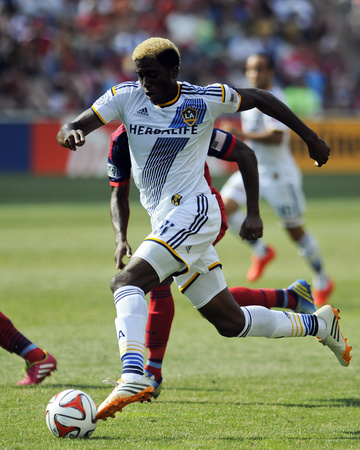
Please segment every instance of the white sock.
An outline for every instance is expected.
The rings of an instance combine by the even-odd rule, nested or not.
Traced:
[[[114,294],[114,300],[117,313],[115,324],[121,360],[123,364],[121,379],[124,381],[130,379],[135,380],[141,378],[143,374],[145,343],[145,329],[148,317],[148,308],[144,293],[140,288],[133,286],[125,286],[116,290]]]
[[[324,324],[326,329],[326,323],[323,319],[319,319],[315,316],[310,314],[301,314],[285,311],[270,310],[264,307],[258,306],[249,306],[245,307],[241,307],[245,316],[245,325],[243,330],[238,337],[244,337],[251,336],[272,338],[289,337],[298,337],[310,335],[314,336],[323,335]]]
[[[319,248],[317,242],[313,236],[309,232],[305,232],[303,236],[296,242],[298,249],[299,254],[309,261],[310,264],[318,269],[321,264],[321,260],[319,252]]]
[[[265,242],[261,239],[257,239],[259,240],[251,241],[244,241],[250,244],[252,249],[252,253],[258,257],[259,258],[263,258],[265,255],[267,251],[267,247]]]
[[[329,279],[327,274],[326,274],[323,270],[318,273],[316,272],[314,273],[312,278],[313,284],[314,289],[320,290],[324,290],[328,288],[329,284]]]
[[[329,282],[328,277],[323,268],[322,258],[321,257],[318,244],[315,238],[309,233],[305,231],[305,233],[300,240],[296,242],[298,249],[298,253],[306,259],[314,271],[313,278],[313,288],[322,290],[327,288]]]

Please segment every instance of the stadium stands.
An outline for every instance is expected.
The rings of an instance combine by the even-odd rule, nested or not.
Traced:
[[[211,0],[183,0],[179,2],[172,0],[48,0],[41,2],[34,0],[1,0],[0,5],[0,91],[1,115],[7,117],[57,117],[83,110],[109,87],[126,79],[135,78],[129,55],[138,43],[151,35],[169,37],[179,46],[182,56],[182,78],[198,84],[206,84],[213,81],[221,81],[244,86],[242,67],[247,55],[255,50],[268,51],[275,57],[277,80],[285,87],[299,86],[308,89],[318,98],[322,109],[326,112],[340,111],[347,114],[357,114],[360,109],[360,75],[351,51],[359,45],[360,36],[354,18],[359,17],[360,8],[359,3],[342,0],[323,2],[319,0]]]

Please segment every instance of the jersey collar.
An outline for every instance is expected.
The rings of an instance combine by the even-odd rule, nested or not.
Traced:
[[[181,86],[178,82],[178,90],[176,95],[175,98],[165,103],[157,105],[157,106],[162,108],[165,107],[170,106],[175,103],[179,99],[181,90]]]

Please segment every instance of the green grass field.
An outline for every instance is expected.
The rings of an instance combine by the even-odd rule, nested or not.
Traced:
[[[342,331],[353,347],[353,360],[348,368],[341,367],[333,354],[311,337],[292,339],[269,340],[264,338],[228,339],[220,336],[174,287],[176,313],[163,371],[164,389],[159,399],[150,403],[129,405],[114,419],[99,423],[90,440],[65,440],[54,438],[45,425],[45,408],[51,397],[62,389],[75,388],[85,390],[99,405],[112,389],[100,382],[108,376],[116,380],[121,372],[114,325],[115,309],[108,283],[115,272],[113,260],[114,244],[109,212],[107,182],[102,180],[33,179],[5,176],[0,182],[1,311],[10,317],[16,326],[32,341],[51,352],[58,359],[58,371],[37,387],[21,388],[14,385],[22,375],[23,359],[0,349],[0,448],[5,449],[196,449],[360,449],[359,276],[360,222],[359,177],[345,178],[343,183],[330,177],[306,180],[307,204],[306,225],[319,240],[327,268],[337,285],[331,302],[341,310]],[[311,272],[281,229],[266,205],[262,204],[265,238],[277,248],[278,257],[255,287],[285,287],[298,278],[311,279]],[[245,278],[249,263],[249,250],[229,233],[217,247],[229,285],[248,285]],[[134,200],[132,207],[129,239],[134,250],[149,230],[147,215]]]

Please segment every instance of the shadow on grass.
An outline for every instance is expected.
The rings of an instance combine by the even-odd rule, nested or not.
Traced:
[[[264,406],[281,406],[286,407],[317,408],[322,408],[331,407],[335,408],[340,407],[360,407],[360,398],[348,397],[350,398],[320,399],[313,399],[311,403],[291,403],[251,402],[244,402],[240,401],[236,402],[230,401],[209,401],[209,399],[199,400],[156,400],[156,402],[167,404],[209,404],[214,405],[219,404],[239,406],[255,406],[259,405]],[[76,389],[83,390],[94,389],[109,390],[109,385],[102,384],[94,385],[88,384],[66,383],[62,384],[58,383],[56,384],[42,385],[42,389],[54,389],[54,388],[62,390],[69,389]],[[170,392],[208,392],[226,392],[226,389],[212,388],[176,388],[166,387],[166,390]],[[27,388],[33,388],[37,386],[30,386]]]
[[[314,400],[315,403],[310,404],[300,403],[284,403],[262,402],[247,402],[221,401],[217,402],[206,399],[202,401],[178,401],[180,400],[172,401],[166,400],[161,402],[165,404],[183,404],[216,405],[222,405],[245,406],[275,406],[291,408],[297,407],[300,408],[306,408],[310,409],[315,408],[329,408],[356,407],[360,407],[360,399],[348,398],[350,399],[341,399],[333,400],[329,401],[329,404],[323,404],[321,399]]]
[[[340,398],[338,399],[319,399],[318,401],[325,403],[330,403],[330,407],[331,406],[339,406],[344,407],[342,406],[351,407],[360,407],[360,398]],[[325,406],[329,406],[329,405],[323,405]]]
[[[235,401],[228,401],[224,400],[218,401],[211,401],[207,398],[203,400],[185,400],[165,400],[163,395],[162,400],[156,400],[155,403],[172,404],[197,404],[202,405],[206,404],[211,405],[217,405],[252,406],[274,406],[308,408],[319,408],[360,407],[360,398],[351,397],[347,398],[323,399],[312,399],[310,403],[295,403],[259,402],[255,401],[251,402]],[[42,384],[40,389],[49,390],[57,389],[62,390],[68,389],[91,390],[100,390],[109,391],[109,385],[103,384],[91,385],[93,384],[65,383],[58,383],[54,384]],[[227,392],[227,389],[220,389],[216,387],[212,388],[176,388],[166,387],[166,391],[171,393],[180,392],[200,392]],[[40,387],[40,385],[36,385],[30,386],[15,387],[16,390],[25,389],[35,389]]]

